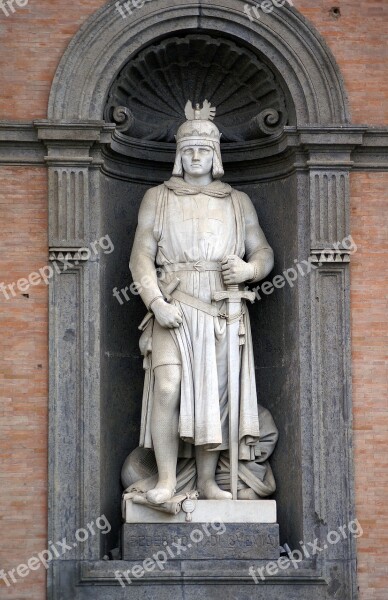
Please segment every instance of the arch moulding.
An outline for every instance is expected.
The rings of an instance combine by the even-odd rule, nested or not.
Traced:
[[[255,48],[282,76],[296,107],[296,122],[298,126],[317,124],[345,124],[349,119],[346,96],[341,75],[331,52],[322,38],[299,13],[287,5],[268,14],[263,11],[260,20],[255,19],[251,22],[245,13],[243,0],[221,0],[201,2],[189,0],[181,6],[175,6],[167,0],[156,0],[135,11],[125,20],[116,9],[114,4],[108,4],[87,20],[73,39],[62,58],[54,78],[49,101],[48,118],[54,120],[99,120],[103,118],[104,103],[111,83],[126,62],[142,48],[160,38],[182,32],[213,32],[226,35]]]

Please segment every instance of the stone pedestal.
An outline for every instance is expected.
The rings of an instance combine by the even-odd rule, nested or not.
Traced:
[[[267,524],[274,524],[277,522],[276,505],[276,500],[227,500],[223,501],[215,500],[197,500],[194,512],[191,513],[192,523],[211,523],[220,522],[224,523]],[[124,502],[123,511],[123,516],[126,523],[142,523],[146,524],[157,523],[171,524],[184,523],[186,519],[186,514],[181,510],[177,515],[161,512],[147,506],[134,503],[129,499]]]
[[[191,514],[192,522],[185,522],[186,514],[182,511],[175,515],[167,514],[145,506],[134,503],[129,499],[125,503],[125,513],[126,521],[122,530],[122,559],[141,562],[159,553],[167,555],[167,560],[203,560],[216,559],[235,560],[239,559],[252,560],[270,560],[279,558],[279,528],[276,522],[276,500],[255,501],[233,500],[227,501],[197,500],[195,511]]]
[[[215,560],[277,560],[279,556],[279,528],[277,524],[229,523],[214,522],[194,523],[175,523],[168,524],[162,523],[134,524],[124,524],[122,531],[122,560],[140,563],[153,556],[166,554],[166,561]]]

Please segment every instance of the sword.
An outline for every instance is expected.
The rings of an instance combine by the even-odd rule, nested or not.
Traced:
[[[226,291],[218,291],[213,294],[213,301],[227,300],[227,333],[228,355],[228,398],[229,420],[229,448],[230,470],[230,485],[233,500],[237,500],[238,466],[239,452],[239,420],[240,376],[240,348],[239,329],[242,305],[242,299],[247,299],[254,303],[255,293],[247,290],[240,291],[238,285],[228,285]]]

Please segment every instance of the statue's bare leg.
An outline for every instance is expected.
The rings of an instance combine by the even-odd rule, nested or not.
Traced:
[[[151,419],[151,430],[159,476],[158,482],[155,488],[147,493],[147,501],[156,504],[160,504],[169,500],[175,494],[176,480],[176,472],[179,438],[178,429],[181,371],[180,365],[163,365],[155,368],[154,402]]]
[[[198,482],[197,482],[199,494],[201,498],[222,500],[223,499],[232,499],[232,494],[229,492],[221,490],[215,481],[215,472],[219,456],[219,452],[206,450],[203,446],[196,446],[196,459]]]

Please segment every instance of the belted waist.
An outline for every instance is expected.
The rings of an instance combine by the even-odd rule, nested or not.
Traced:
[[[184,271],[195,271],[199,272],[214,271],[222,272],[221,262],[215,261],[208,261],[200,260],[195,262],[186,262],[167,264],[162,266],[166,273]]]

